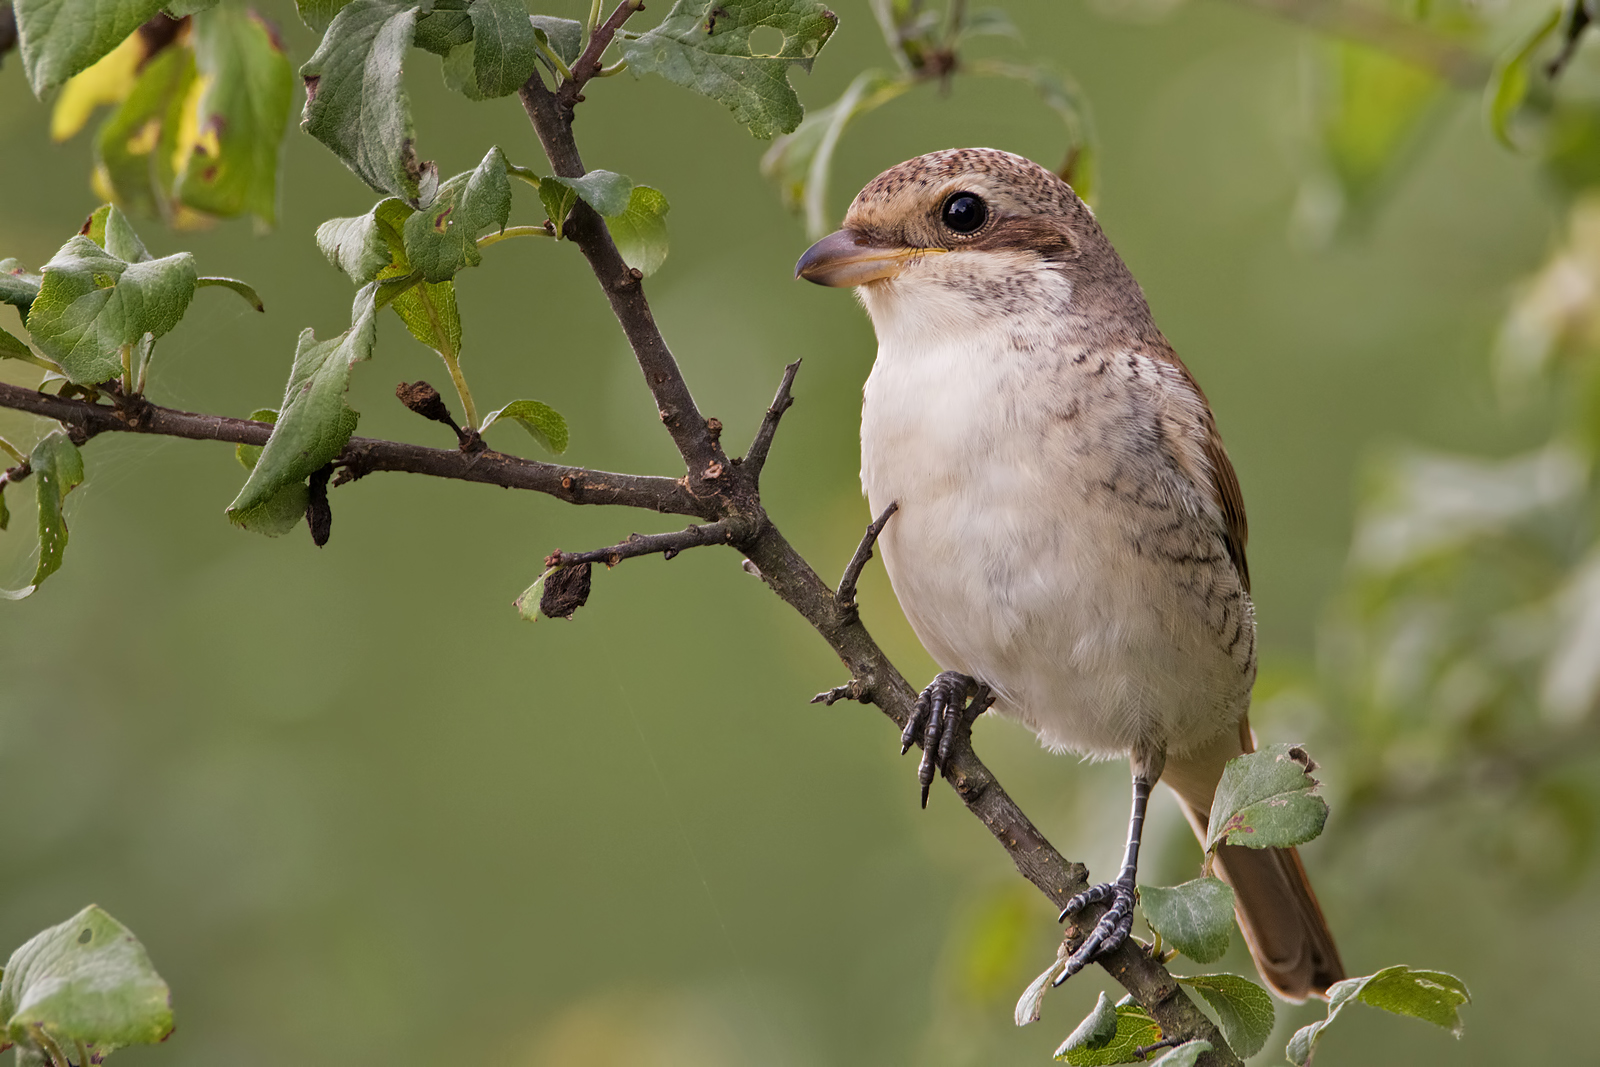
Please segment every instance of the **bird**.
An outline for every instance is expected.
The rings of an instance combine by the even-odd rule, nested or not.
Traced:
[[[852,287],[875,327],[879,350],[862,394],[861,482],[873,514],[897,507],[876,542],[896,597],[918,638],[943,670],[921,694],[902,738],[902,753],[920,739],[923,800],[956,731],[988,708],[1031,729],[1046,749],[1100,759],[1128,757],[1134,790],[1126,852],[1118,876],[1069,900],[1062,919],[1095,901],[1111,905],[1069,960],[1060,981],[1125,942],[1131,932],[1142,827],[1153,786],[1167,784],[1202,842],[1216,787],[1228,760],[1255,749],[1248,713],[1256,669],[1256,625],[1246,558],[1247,522],[1240,486],[1202,389],[1155,324],[1144,293],[1083,200],[1055,172],[1017,155],[991,148],[936,151],[891,167],[861,189],[838,231],[813,244],[797,262],[796,276],[825,286]],[[1286,1001],[1322,995],[1345,975],[1339,953],[1297,851],[1222,845],[1213,859],[1216,872],[1233,887],[1238,923],[1262,978]]]

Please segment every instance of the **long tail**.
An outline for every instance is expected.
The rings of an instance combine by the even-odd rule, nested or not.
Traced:
[[[1217,849],[1214,871],[1234,889],[1237,919],[1259,973],[1282,998],[1299,1003],[1309,996],[1325,996],[1328,987],[1346,977],[1338,951],[1296,849],[1260,849],[1223,845]],[[1168,757],[1162,779],[1177,793],[1192,827],[1201,841],[1205,841],[1209,809],[1225,762],[1234,756],[1255,750],[1247,721],[1243,721],[1238,735],[1182,760]]]

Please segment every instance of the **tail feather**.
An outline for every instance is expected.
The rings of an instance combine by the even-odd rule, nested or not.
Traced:
[[[1338,950],[1296,849],[1257,849],[1223,844],[1216,849],[1215,872],[1234,889],[1237,920],[1260,975],[1285,999],[1299,1003],[1309,996],[1325,997],[1328,987],[1346,977]],[[1242,723],[1238,739],[1227,738],[1207,751],[1182,760],[1168,759],[1163,779],[1178,795],[1185,813],[1201,842],[1205,842],[1210,804],[1224,764],[1232,757],[1255,749],[1247,723]]]

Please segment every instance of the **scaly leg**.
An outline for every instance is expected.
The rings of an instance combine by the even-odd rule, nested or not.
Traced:
[[[920,695],[902,734],[902,756],[920,739],[923,749],[918,775],[921,786],[921,804],[925,809],[933,778],[945,766],[950,756],[954,740],[960,730],[967,729],[995,701],[988,686],[960,673],[947,671],[938,675]]]

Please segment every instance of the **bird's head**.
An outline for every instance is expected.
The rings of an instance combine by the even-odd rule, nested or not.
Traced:
[[[1149,320],[1141,291],[1105,237],[1091,212],[1066,183],[1048,170],[1020,156],[993,149],[974,148],[939,151],[901,163],[874,178],[853,201],[840,230],[814,244],[797,262],[796,276],[827,286],[855,287],[876,321],[916,307],[918,318],[933,317],[946,326],[1047,307],[1054,316],[1065,314],[1069,302],[1078,311],[1112,312],[1111,318]]]

